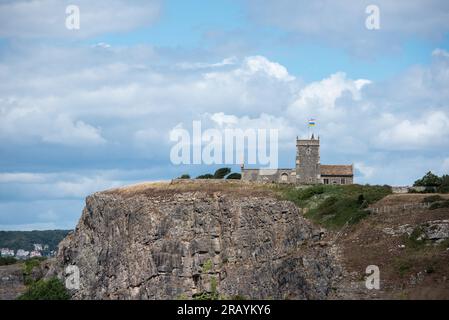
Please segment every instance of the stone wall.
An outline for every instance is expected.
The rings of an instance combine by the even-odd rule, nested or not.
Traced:
[[[321,183],[326,184],[325,181],[326,178],[328,181],[327,185],[328,184],[353,184],[353,177],[343,176],[321,176]],[[342,180],[343,178],[345,183],[342,183]]]
[[[267,183],[271,182],[278,183],[296,183],[296,169],[279,169],[275,170],[263,169],[242,169],[242,180],[244,181],[267,182]]]

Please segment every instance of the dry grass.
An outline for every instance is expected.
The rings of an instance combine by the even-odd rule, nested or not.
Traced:
[[[437,195],[441,196],[441,198],[445,199],[449,199],[449,194],[428,193],[426,194],[416,194],[411,193],[407,194],[392,194],[387,196],[381,200],[376,203],[375,207],[385,206],[398,205],[412,203],[417,203],[422,202],[424,198],[431,196]]]
[[[274,192],[268,187],[262,184],[247,182],[232,180],[215,180],[211,179],[199,180],[186,180],[180,179],[178,180],[166,181],[146,182],[103,191],[104,193],[118,195],[125,197],[130,197],[142,194],[152,196],[170,196],[177,193],[198,192],[204,192],[211,194],[219,192],[226,193],[231,193],[238,196],[274,196]]]

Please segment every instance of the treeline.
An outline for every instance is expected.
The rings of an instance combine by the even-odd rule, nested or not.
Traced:
[[[226,167],[218,169],[212,174],[208,173],[197,176],[195,179],[237,179],[235,180],[241,179],[241,174],[239,173],[231,173],[231,169]],[[177,179],[191,179],[191,176],[188,174],[184,174]]]
[[[38,243],[49,246],[49,250],[56,250],[59,243],[69,232],[71,230],[48,230],[44,231],[0,231],[0,248],[7,248],[15,250],[22,249],[30,251],[34,249],[33,244]]]
[[[441,193],[449,193],[449,175],[445,175],[439,176],[434,174],[430,171],[429,170],[422,178],[417,180],[414,182],[414,186],[427,187],[432,190],[428,190],[431,191]]]

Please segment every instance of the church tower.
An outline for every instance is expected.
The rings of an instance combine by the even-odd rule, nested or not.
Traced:
[[[298,184],[315,184],[320,183],[320,167],[319,138],[315,139],[313,133],[311,139],[304,139],[306,140],[297,139],[296,144],[297,149],[296,158],[296,178]]]

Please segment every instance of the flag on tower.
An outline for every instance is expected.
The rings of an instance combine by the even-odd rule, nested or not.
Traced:
[[[316,122],[315,123],[315,119],[310,119],[308,122],[308,126],[311,127],[315,126]]]

